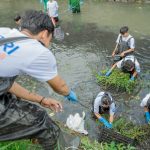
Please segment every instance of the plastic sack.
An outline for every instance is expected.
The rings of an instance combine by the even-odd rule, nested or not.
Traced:
[[[61,27],[62,26],[59,26],[55,28],[54,31],[54,38],[59,41],[62,41],[64,38],[64,33]]]
[[[75,131],[83,134],[88,135],[88,133],[84,128],[84,124],[85,112],[82,112],[82,117],[80,117],[79,113],[77,113],[73,116],[71,113],[67,119],[66,123],[67,127]]]
[[[0,142],[5,141],[11,141],[25,139],[38,139],[38,142],[44,150],[54,150],[57,144],[58,139],[60,135],[60,129],[56,123],[52,120],[44,109],[33,103],[19,99],[16,96],[9,93],[4,93],[6,94],[0,95]]]

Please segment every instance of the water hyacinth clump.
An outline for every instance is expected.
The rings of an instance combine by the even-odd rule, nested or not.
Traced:
[[[85,137],[81,139],[81,144],[80,149],[83,150],[136,150],[136,148],[130,145],[125,145],[121,143],[116,143],[113,141],[110,143],[104,143],[106,142],[99,143],[96,141],[91,142],[87,137]]]
[[[135,81],[130,81],[130,74],[128,73],[124,73],[122,72],[118,69],[114,69],[109,77],[106,77],[105,75],[108,70],[102,70],[100,73],[96,74],[96,76],[98,84],[100,84],[103,88],[107,89],[112,88],[118,91],[124,91],[130,94],[133,90],[135,87],[137,83],[136,79]]]

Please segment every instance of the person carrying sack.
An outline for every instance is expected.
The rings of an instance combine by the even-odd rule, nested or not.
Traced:
[[[60,133],[60,129],[58,125],[52,120],[44,109],[38,105],[36,105],[37,103],[44,107],[51,109],[56,112],[62,111],[62,104],[58,101],[50,97],[44,97],[38,94],[29,91],[20,85],[15,81],[16,78],[24,73],[29,75],[38,80],[43,82],[47,82],[50,87],[56,92],[64,96],[64,98],[70,101],[76,102],[77,100],[76,94],[71,90],[69,88],[64,80],[58,75],[57,68],[56,60],[52,52],[48,48],[52,38],[54,27],[48,15],[40,11],[30,10],[24,13],[21,17],[21,32],[15,29],[5,28],[0,28],[0,83],[0,141],[7,141],[23,139],[29,139],[36,138],[43,148],[45,150],[54,150],[56,146]]]

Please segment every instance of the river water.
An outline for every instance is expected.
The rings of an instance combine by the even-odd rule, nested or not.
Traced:
[[[91,119],[90,110],[92,102],[98,93],[102,89],[96,84],[93,72],[103,69],[110,66],[111,61],[109,57],[115,45],[115,41],[121,26],[128,25],[130,29],[130,33],[135,37],[136,43],[136,56],[141,65],[141,75],[143,86],[139,89],[135,90],[134,94],[130,96],[125,93],[119,94],[113,91],[112,94],[117,102],[118,112],[121,115],[131,120],[135,123],[142,124],[144,123],[144,114],[139,105],[141,100],[150,90],[150,30],[149,26],[150,22],[150,4],[119,3],[113,2],[101,2],[98,0],[86,0],[82,6],[80,14],[73,14],[69,11],[67,2],[62,0],[58,2],[60,7],[59,11],[62,29],[65,35],[64,40],[53,40],[51,47],[51,49],[55,55],[57,60],[59,73],[67,82],[70,87],[75,91],[78,96],[80,101],[86,107],[84,107],[79,104],[72,104],[63,100],[63,97],[56,94],[46,87],[47,85],[37,82],[25,79],[22,81],[26,83],[26,87],[43,95],[49,96],[50,95],[61,100],[64,104],[64,112],[55,115],[55,118],[65,123],[66,119],[70,113],[73,113],[85,111],[87,115],[86,118],[86,126],[92,138],[95,137],[97,127],[93,120]],[[0,0],[0,26],[15,27],[13,19],[16,13],[19,13],[27,9],[33,9],[41,10],[42,6],[39,2],[39,0],[29,0]]]

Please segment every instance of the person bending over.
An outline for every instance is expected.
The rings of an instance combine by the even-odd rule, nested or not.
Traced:
[[[97,96],[95,100],[94,101],[94,106],[93,104],[94,109],[93,107],[94,111],[93,109],[94,114],[99,121],[105,125],[105,127],[110,128],[112,128],[112,125],[114,118],[115,111],[116,107],[115,109],[115,104],[113,99],[111,95],[109,94],[111,93],[105,92],[100,92]],[[102,114],[107,113],[108,111],[110,116],[109,119],[109,123],[103,116],[102,118]]]
[[[150,123],[150,92],[149,95],[148,93],[142,101],[140,105],[140,106],[144,108],[145,115],[146,121],[146,123]]]
[[[117,67],[118,68],[125,73],[130,73],[130,81],[134,81],[136,76],[140,73],[140,65],[136,58],[134,57],[136,56],[130,55],[127,56],[121,60],[115,63],[112,67],[105,75],[106,77],[107,75],[107,77],[111,75],[111,73],[113,70],[114,69]]]

